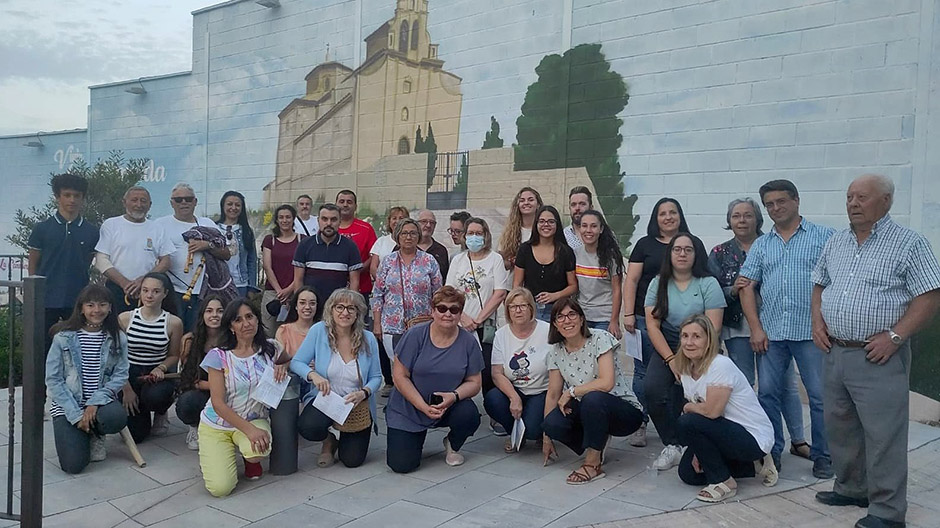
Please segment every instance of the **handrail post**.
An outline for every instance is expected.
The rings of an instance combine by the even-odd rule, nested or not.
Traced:
[[[44,333],[45,309],[44,305],[45,293],[45,278],[40,276],[28,276],[23,279],[24,300],[23,305],[23,405],[22,428],[22,451],[21,526],[27,528],[42,528],[43,481],[43,425],[45,382],[45,338]]]

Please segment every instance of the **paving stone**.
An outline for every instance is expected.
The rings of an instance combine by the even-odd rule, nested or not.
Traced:
[[[387,506],[433,485],[431,482],[389,472],[384,473],[322,496],[308,502],[310,505],[352,517],[361,517]]]
[[[314,499],[344,487],[340,484],[306,475],[302,475],[291,478],[286,478],[259,488],[235,494],[227,498],[211,503],[212,507],[250,521],[257,521],[292,507]]]
[[[547,528],[560,528],[628,519],[663,513],[659,510],[627,503],[603,497],[598,497],[576,508],[550,524],[546,525]]]
[[[374,528],[378,527],[387,528],[428,528],[435,527],[454,517],[453,513],[405,501],[398,501],[390,505],[359,518],[343,526],[343,528]]]
[[[42,525],[46,528],[53,528],[57,527],[66,528],[91,528],[112,527],[128,519],[128,516],[107,502],[102,502],[55,515],[44,517]]]
[[[300,504],[247,526],[253,528],[274,528],[297,527],[322,528],[334,528],[348,523],[353,518],[304,504]]]
[[[91,473],[80,478],[71,479],[45,486],[43,490],[43,515],[50,515],[67,511],[97,503],[146,491],[158,487],[159,483],[129,468],[124,468],[115,471]]]
[[[551,471],[545,476],[529,483],[503,495],[506,498],[523,502],[546,508],[562,510],[571,510],[610,490],[622,482],[612,479],[603,479],[577,486],[573,486],[566,483],[566,478],[570,471],[564,468],[559,468]]]
[[[150,525],[153,528],[173,528],[196,527],[227,528],[236,528],[244,526],[249,523],[245,520],[208,506],[204,506],[195,510],[166,520],[156,524]]]
[[[511,526],[515,528],[539,528],[547,525],[560,516],[563,512],[500,497],[498,497],[442,524],[439,528],[453,528],[502,527]]]
[[[423,490],[407,498],[408,501],[457,513],[463,513],[468,511],[527,483],[529,480],[501,476],[475,471],[470,471],[438,485]]]

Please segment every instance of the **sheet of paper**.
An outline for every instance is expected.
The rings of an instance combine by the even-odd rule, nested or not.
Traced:
[[[349,414],[354,406],[352,403],[347,403],[343,397],[332,391],[327,395],[320,391],[313,402],[314,408],[318,409],[339,424],[344,424]]]
[[[282,304],[278,315],[275,321],[280,323],[286,321],[289,314],[289,307]]]
[[[524,442],[525,425],[522,419],[516,419],[513,426],[510,439],[511,439],[511,444],[514,450],[518,452],[521,448],[523,440]]]
[[[275,381],[274,374],[274,366],[268,365],[263,372],[259,383],[256,390],[251,394],[251,398],[273,409],[279,405],[290,382],[290,378],[288,375],[280,382]]]
[[[637,330],[632,333],[624,331],[623,336],[624,347],[627,355],[636,359],[642,360],[642,339],[640,330]]]

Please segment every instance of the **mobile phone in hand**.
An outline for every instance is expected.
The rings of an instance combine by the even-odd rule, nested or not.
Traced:
[[[443,396],[439,394],[433,394],[432,392],[432,394],[428,396],[428,403],[432,406],[442,404],[444,400],[443,401]]]

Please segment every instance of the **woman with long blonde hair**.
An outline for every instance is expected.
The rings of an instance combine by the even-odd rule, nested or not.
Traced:
[[[538,191],[531,187],[526,186],[520,189],[515,196],[510,206],[509,218],[500,238],[499,245],[499,252],[503,257],[504,263],[507,270],[511,270],[520,245],[530,238],[532,229],[535,225],[537,210],[544,205],[541,197]]]

